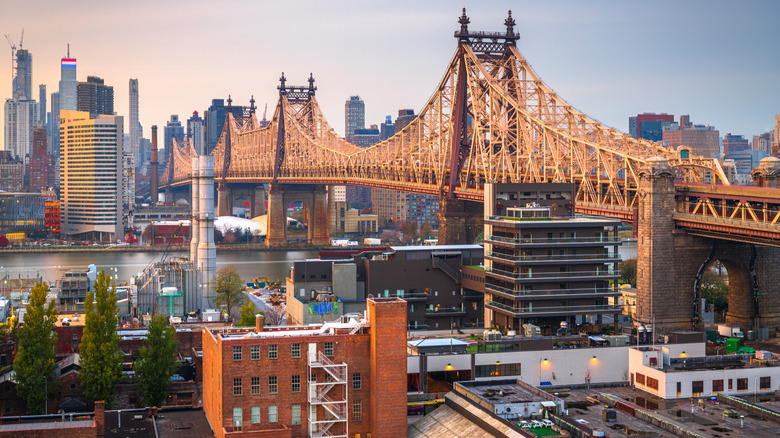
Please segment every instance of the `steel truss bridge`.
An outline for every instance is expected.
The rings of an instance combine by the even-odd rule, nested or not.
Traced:
[[[732,239],[780,245],[780,189],[753,190],[749,195],[740,187],[731,187],[718,161],[696,155],[689,147],[667,148],[658,143],[633,138],[606,126],[569,105],[541,80],[515,46],[520,36],[514,29],[515,21],[509,11],[505,32],[475,32],[468,29],[469,20],[464,10],[456,36],[457,49],[435,91],[414,120],[394,136],[369,148],[360,148],[347,142],[332,129],[317,103],[313,76],[308,77],[308,86],[287,86],[284,74],[280,77],[279,98],[271,121],[262,128],[253,111],[238,117],[230,110],[218,144],[214,147],[215,179],[219,184],[306,184],[351,185],[400,190],[458,200],[482,202],[484,184],[494,182],[567,182],[577,184],[577,212],[617,217],[635,222],[638,198],[639,173],[651,157],[664,157],[675,172],[678,195],[676,219],[677,226]],[[190,185],[191,160],[195,153],[192,143],[173,141],[160,182],[160,188]]]

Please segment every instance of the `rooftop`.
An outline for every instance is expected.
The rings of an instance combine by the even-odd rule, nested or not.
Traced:
[[[408,251],[444,251],[471,250],[480,250],[484,248],[480,245],[470,244],[465,244],[463,245],[427,245],[405,246],[394,246],[390,247],[393,251],[397,252]]]
[[[547,397],[540,396],[535,389],[529,389],[528,387],[519,385],[517,380],[511,379],[503,379],[499,380],[474,381],[462,382],[457,382],[470,392],[482,398],[491,404],[521,403],[533,401],[548,401]]]

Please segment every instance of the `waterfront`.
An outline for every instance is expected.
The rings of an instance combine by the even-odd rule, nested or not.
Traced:
[[[96,251],[94,252],[62,252],[28,253],[22,252],[0,253],[0,277],[9,276],[35,277],[39,274],[47,282],[58,280],[65,269],[85,268],[90,264],[95,264],[97,268],[116,275],[120,283],[141,272],[153,261],[159,261],[164,254],[160,252],[142,252]],[[246,281],[256,277],[266,277],[272,280],[283,280],[294,261],[309,258],[317,258],[318,250],[297,250],[279,251],[249,250],[231,252],[223,251],[217,253],[217,269],[230,265],[236,266],[240,276]],[[628,241],[618,248],[623,259],[635,258],[637,254],[637,241]],[[170,252],[169,257],[189,256],[187,252]]]

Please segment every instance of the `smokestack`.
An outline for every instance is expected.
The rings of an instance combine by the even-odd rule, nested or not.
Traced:
[[[213,307],[215,292],[216,250],[214,240],[214,157],[209,155],[199,156],[199,202],[199,238],[197,256],[197,264],[201,277],[200,307],[203,310]]]
[[[263,331],[264,323],[264,315],[262,314],[257,314],[256,317],[256,332],[260,332]]]
[[[192,158],[191,163],[191,218],[190,231],[191,235],[190,248],[190,258],[195,268],[193,272],[194,280],[188,289],[192,291],[187,298],[186,302],[188,307],[187,311],[195,311],[200,305],[199,292],[202,287],[199,277],[199,270],[197,269],[199,234],[200,234],[199,225],[200,182],[199,177],[200,165],[198,156]]]
[[[159,178],[157,144],[157,125],[152,126],[151,165],[151,201],[152,205],[158,201]]]

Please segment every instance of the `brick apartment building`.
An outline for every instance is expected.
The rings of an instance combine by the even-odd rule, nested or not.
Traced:
[[[250,436],[254,438],[320,436],[355,437],[406,437],[406,301],[392,297],[368,299],[365,317],[345,317],[344,321],[312,326],[263,327],[260,315],[255,329],[206,329],[203,334],[203,406],[217,437]]]

